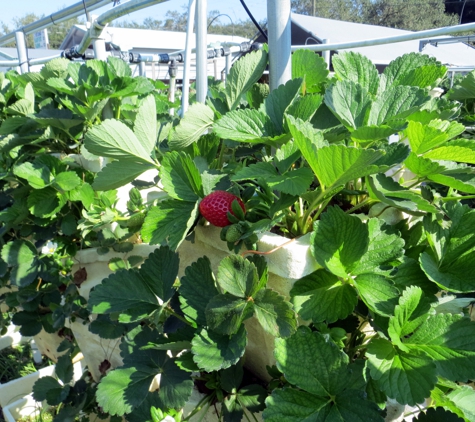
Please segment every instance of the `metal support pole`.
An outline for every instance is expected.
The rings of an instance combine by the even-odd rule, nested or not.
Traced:
[[[169,74],[170,78],[169,87],[169,93],[168,100],[173,103],[175,102],[176,84],[177,67],[176,60],[172,58],[169,67]],[[174,114],[175,110],[174,108],[170,108],[169,113],[172,117]]]
[[[105,40],[102,36],[102,33],[105,27],[97,23],[98,17],[94,15],[90,16],[91,21],[88,24],[89,28],[88,29],[88,34],[91,40],[92,40],[92,44],[94,52],[94,57],[99,60],[106,61],[107,59]],[[87,44],[85,47],[87,48]]]
[[[272,90],[291,79],[291,17],[290,13],[291,9],[291,0],[267,0],[268,32],[269,58],[269,66],[270,88]]]
[[[198,102],[204,103],[206,99],[208,87],[207,72],[207,0],[197,0],[196,7],[196,55],[197,59],[196,68],[196,98]]]
[[[187,24],[186,41],[184,55],[183,81],[182,90],[182,102],[181,115],[183,116],[186,111],[187,111],[189,103],[190,69],[191,61],[192,45],[192,38],[195,16],[196,4],[196,0],[190,0],[188,10],[188,19]]]
[[[15,32],[15,37],[17,49],[19,64],[21,74],[29,72],[29,67],[27,53],[27,49],[25,35],[21,30]]]
[[[225,56],[225,68],[226,78],[229,73],[231,66],[232,57],[230,53],[229,55]]]
[[[107,59],[107,55],[106,51],[105,40],[102,38],[94,38],[92,42],[94,53],[95,58],[99,60],[106,61]]]
[[[144,62],[140,62],[138,66],[139,66],[139,75],[142,76],[146,76],[146,63]]]
[[[330,50],[326,50],[322,52],[322,56],[325,61],[327,65],[327,69],[330,69]],[[329,39],[323,39],[322,42],[323,44],[327,44],[329,43]]]

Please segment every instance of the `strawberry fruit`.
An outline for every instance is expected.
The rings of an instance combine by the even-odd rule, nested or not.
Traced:
[[[213,225],[219,227],[225,227],[232,223],[228,220],[227,213],[230,212],[233,216],[235,214],[232,209],[232,204],[235,199],[245,213],[246,210],[244,204],[240,198],[226,191],[215,191],[208,195],[200,202],[199,209],[202,216]]]

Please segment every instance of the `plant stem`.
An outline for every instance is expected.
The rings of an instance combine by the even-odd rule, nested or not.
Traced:
[[[190,420],[191,418],[202,410],[203,406],[203,405],[207,405],[207,407],[202,416],[199,421],[201,421],[208,410],[210,406],[210,403],[213,397],[213,395],[205,395],[207,396],[203,397],[192,412],[185,418],[181,421],[184,422]]]
[[[475,199],[475,195],[468,195],[464,196],[454,196],[442,198],[440,198],[440,200],[445,201],[458,200],[471,199]]]
[[[326,200],[323,201],[320,205],[320,207],[315,214],[312,219],[312,223],[316,221],[320,215],[326,208],[329,202],[331,201],[332,197],[331,197]]]
[[[194,325],[182,316],[178,314],[169,307],[165,307],[164,310],[171,315],[175,317],[181,321],[192,327],[194,327]]]
[[[248,254],[265,255],[267,255],[273,253],[281,248],[286,246],[295,241],[298,237],[291,239],[288,241],[278,246],[271,250],[266,252],[251,250],[246,250],[239,255],[244,256]]]
[[[370,204],[373,202],[377,202],[372,199],[368,197],[367,197],[359,203],[350,209],[346,211],[345,212],[349,214],[365,206],[366,205]]]

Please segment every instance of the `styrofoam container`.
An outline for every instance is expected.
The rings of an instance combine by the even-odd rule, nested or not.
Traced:
[[[25,397],[32,393],[33,386],[38,379],[47,376],[54,376],[55,368],[54,364],[44,368],[42,368],[36,372],[0,385],[0,406],[4,409],[8,406]],[[83,370],[81,361],[74,364],[74,372],[73,379],[78,380],[81,378]]]

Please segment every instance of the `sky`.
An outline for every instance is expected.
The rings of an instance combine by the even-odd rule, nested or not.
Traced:
[[[12,28],[13,24],[12,19],[16,17],[21,17],[28,13],[34,13],[40,16],[44,14],[48,16],[65,7],[73,5],[81,1],[79,0],[19,0],[15,1],[7,0],[0,0],[0,20]],[[163,20],[167,11],[172,10],[183,12],[182,5],[188,5],[188,0],[169,0],[161,3],[133,13],[120,18],[119,21],[127,20],[142,23],[145,18],[150,17],[159,20]],[[233,21],[244,20],[248,19],[247,15],[239,0],[208,0],[208,11],[217,10],[221,13],[229,15]],[[266,0],[245,0],[246,5],[257,20],[260,21],[266,19]],[[99,15],[112,7],[112,0],[110,5],[96,10],[92,13]],[[228,18],[223,16],[220,20],[221,23],[230,22]],[[122,0],[123,4],[127,0]]]

